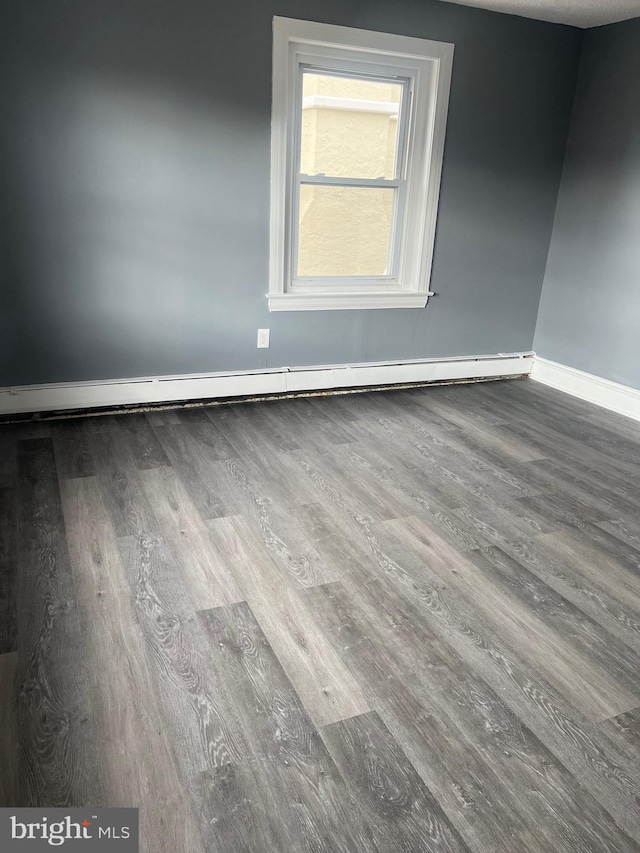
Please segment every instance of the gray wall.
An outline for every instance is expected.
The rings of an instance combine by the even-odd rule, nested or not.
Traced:
[[[88,379],[517,351],[531,348],[561,170],[582,34],[575,29],[428,0],[238,0],[223,4],[208,0],[4,0],[2,83],[10,90],[3,116],[0,342],[0,385]],[[455,42],[456,48],[432,285],[438,294],[426,309],[268,314],[265,297],[268,272],[271,18],[276,14]],[[256,351],[256,328],[272,328],[272,349]]]
[[[640,389],[640,18],[635,20],[589,31],[585,37],[569,140],[535,338],[535,348],[540,356]]]

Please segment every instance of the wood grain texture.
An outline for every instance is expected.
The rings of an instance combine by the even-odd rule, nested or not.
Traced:
[[[323,728],[322,734],[343,776],[356,792],[379,849],[390,851],[444,851],[461,853],[467,849],[456,831],[451,825],[438,803],[421,779],[377,714],[371,713],[337,722]]]
[[[136,619],[135,607],[120,558],[115,532],[94,477],[62,481],[62,499],[72,568],[82,627],[84,655],[91,663],[91,711],[96,735],[97,751],[105,801],[114,806],[139,805],[142,849],[150,852],[197,848],[199,843],[190,804],[182,792],[178,759],[164,719],[162,695],[156,691],[152,659],[145,653],[144,636]],[[129,762],[132,755],[138,756],[136,762]]]
[[[86,430],[87,426],[83,420],[65,420],[52,424],[52,436],[58,474],[60,479],[73,478],[91,476],[95,475],[95,463],[89,447]]]
[[[82,642],[76,595],[70,565],[52,442],[50,438],[20,440],[17,453],[19,478],[17,530],[19,579],[17,603],[18,660],[19,780],[19,802],[24,805],[74,805],[86,800],[101,802],[102,783],[96,768],[94,733],[88,704],[90,663],[81,657]]]
[[[577,851],[634,850],[636,845],[619,829],[603,808],[581,787],[563,765],[458,654],[423,622],[417,622],[415,609],[390,585],[377,579],[350,589],[338,582],[306,591],[324,624],[365,687],[368,696],[425,781],[436,792],[445,811],[471,849],[509,851],[521,848],[542,853],[556,846],[559,837],[573,840],[566,848]]]
[[[234,575],[211,542],[206,525],[196,509],[182,481],[173,468],[161,467],[156,469],[143,471],[139,474],[143,490],[152,509],[155,521],[153,532],[162,536],[175,562],[175,569],[192,603],[194,610],[205,609],[239,601],[242,597]]]
[[[640,848],[640,533],[640,428],[635,423],[528,381],[509,381],[130,414],[0,426],[0,795],[16,805],[138,805],[144,853],[232,853],[467,850],[473,853],[633,853]]]
[[[234,566],[240,588],[248,601],[260,625],[316,725],[320,725],[370,710],[361,690],[315,622],[313,613],[306,605],[300,594],[261,546],[248,524],[241,516],[209,522],[210,533],[221,554]]]
[[[630,747],[637,755],[638,760],[640,763],[640,708],[636,708],[617,716],[607,721],[603,724],[603,728],[608,731],[615,732],[626,740]]]
[[[469,558],[480,571],[495,579],[509,597],[525,606],[549,627],[555,630],[555,634],[572,646],[616,680],[618,686],[614,687],[613,696],[622,684],[630,692],[640,689],[638,674],[640,670],[640,657],[609,633],[598,623],[522,566],[513,558],[496,548],[491,547],[470,552]],[[629,700],[621,695],[619,699],[625,703]]]
[[[172,425],[180,424],[181,422],[177,409],[171,409],[165,410],[159,409],[145,413],[146,420],[152,427]]]
[[[528,662],[573,703],[579,710],[597,720],[602,720],[638,705],[638,696],[610,677],[608,669],[599,665],[583,652],[581,644],[567,643],[564,619],[560,630],[556,631],[549,622],[540,618],[530,603],[521,603],[511,587],[503,583],[503,575],[492,570],[492,563],[476,550],[467,561],[417,518],[407,518],[386,523],[384,526],[423,558],[430,569],[450,587],[456,589],[482,613],[483,621],[522,659]]]
[[[16,684],[17,652],[0,654],[0,808],[6,808],[18,805],[18,713]]]
[[[273,559],[297,585],[308,586],[334,579],[332,569],[324,563],[316,552],[303,537],[296,524],[295,513],[286,507],[287,500],[279,502],[270,497],[271,489],[270,483],[244,463],[231,459],[224,463],[227,472],[237,494],[236,501],[258,537]]]
[[[204,774],[201,781],[206,793],[206,802],[218,817],[208,833],[214,850],[276,850],[280,851],[317,850],[328,851],[377,850],[366,822],[310,718],[247,604],[243,603],[201,612],[199,617],[209,637],[220,680],[231,692],[233,709],[246,736],[247,752],[240,761],[219,770]]]
[[[169,464],[168,459],[145,415],[133,413],[120,420],[122,440],[126,441],[136,465],[139,470],[155,469]]]
[[[373,559],[378,571],[414,602],[422,613],[415,620],[428,618],[440,637],[455,648],[461,656],[477,669],[494,689],[503,693],[505,700],[542,741],[562,751],[562,759],[604,805],[613,811],[624,827],[633,834],[638,832],[638,779],[636,768],[630,765],[626,755],[611,744],[600,743],[597,731],[575,708],[569,707],[552,687],[536,670],[514,655],[512,651],[463,598],[447,589],[442,580],[433,574],[421,559],[379,532],[374,533],[370,522],[361,518],[347,529],[345,550],[351,553],[349,567],[351,572]],[[363,558],[359,558],[351,543],[358,528]],[[370,552],[367,560],[365,544]]]
[[[95,464],[96,477],[108,512],[112,520],[118,536],[132,536],[153,528],[155,522],[151,508],[142,489],[138,475],[136,458],[126,437],[126,430],[120,425],[120,419],[113,416],[102,418],[96,418],[86,422],[84,429]]]
[[[148,651],[154,660],[158,689],[163,691],[166,722],[173,728],[175,738],[180,745],[180,760],[190,772],[222,767],[236,759],[242,751],[241,738],[231,725],[227,698],[207,664],[207,653],[190,604],[184,595],[180,578],[176,576],[171,556],[161,539],[151,535],[119,539],[122,562],[133,596],[136,618],[144,634]]]
[[[228,475],[221,461],[236,457],[236,452],[221,434],[210,424],[199,422],[194,424],[181,422],[177,425],[170,425],[154,427],[154,431],[171,464],[181,479],[200,517],[204,519],[209,519],[227,516],[240,510],[233,502],[234,496]]]
[[[636,652],[640,652],[640,613],[636,591],[627,589],[624,581],[628,576],[623,566],[616,566],[611,582],[604,572],[598,569],[598,556],[583,543],[574,551],[573,543],[579,541],[565,529],[561,532],[505,545],[504,549],[530,571],[582,610]],[[586,563],[580,557],[580,551],[588,553]],[[622,582],[616,583],[621,574]]]
[[[52,433],[52,427],[50,423],[39,423],[35,421],[22,424],[14,423],[0,423],[0,477],[2,477],[2,485],[15,485],[18,470],[18,442],[29,439],[44,438],[50,438]]]
[[[14,651],[16,647],[16,615],[17,593],[17,512],[16,491],[14,487],[0,487],[0,654]]]
[[[609,532],[620,540],[637,550],[640,551],[640,531],[637,524],[631,524],[617,518],[598,523],[598,526],[604,530]]]

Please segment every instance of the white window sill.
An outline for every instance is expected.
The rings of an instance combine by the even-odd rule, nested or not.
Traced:
[[[352,309],[425,308],[430,294],[424,292],[410,291],[392,291],[394,292],[360,293],[349,292],[341,293],[301,293],[267,294],[268,302],[270,311],[339,310]]]

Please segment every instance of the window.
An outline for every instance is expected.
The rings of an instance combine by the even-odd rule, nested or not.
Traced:
[[[358,308],[425,307],[428,297],[453,50],[450,44],[275,17],[274,22],[270,266],[269,306],[271,311]]]

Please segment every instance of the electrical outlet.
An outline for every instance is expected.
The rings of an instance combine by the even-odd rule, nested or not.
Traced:
[[[269,348],[270,344],[270,329],[258,329],[257,336],[257,348]]]

